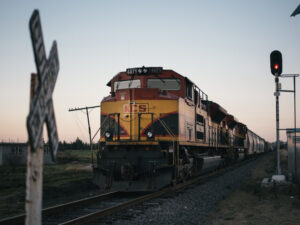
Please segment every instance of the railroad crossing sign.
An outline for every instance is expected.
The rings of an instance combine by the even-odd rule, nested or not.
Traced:
[[[34,10],[29,23],[31,37],[38,77],[39,80],[36,92],[30,105],[30,111],[27,120],[27,127],[30,145],[33,152],[36,151],[39,146],[42,134],[44,122],[46,122],[49,141],[52,152],[53,159],[55,158],[59,143],[53,105],[52,96],[59,69],[59,64],[56,41],[54,41],[50,52],[49,58],[47,60],[45,49],[40,18],[38,10]]]

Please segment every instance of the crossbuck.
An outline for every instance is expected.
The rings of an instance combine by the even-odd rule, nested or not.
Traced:
[[[32,101],[30,106],[30,110],[29,114],[27,118],[27,127],[29,138],[29,140],[32,151],[36,151],[39,146],[42,134],[44,122],[46,122],[48,135],[53,158],[55,158],[58,147],[58,137],[52,98],[52,95],[57,77],[59,69],[59,64],[56,41],[54,41],[50,52],[49,58],[47,60],[43,38],[42,29],[38,10],[35,10],[32,15],[29,24],[31,37],[38,77],[39,82]]]

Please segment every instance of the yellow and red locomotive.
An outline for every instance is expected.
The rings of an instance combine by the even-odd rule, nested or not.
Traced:
[[[264,151],[264,140],[248,130],[246,125],[241,123],[218,104],[209,100],[205,93],[186,77],[179,74],[172,70],[165,70],[161,67],[143,67],[139,68],[131,68],[119,73],[107,84],[111,89],[110,95],[104,98],[101,103],[100,147],[97,156],[97,161],[94,167],[94,180],[99,187],[108,190],[149,191],[161,188],[173,182],[182,180],[216,168],[224,164],[241,159],[258,151]]]

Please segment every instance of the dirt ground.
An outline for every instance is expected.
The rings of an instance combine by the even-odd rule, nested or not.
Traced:
[[[286,185],[278,186],[274,185],[268,188],[262,187],[260,182],[265,178],[269,178],[274,174],[276,166],[276,152],[273,152],[266,155],[256,168],[252,172],[251,176],[247,180],[245,184],[240,188],[234,192],[218,205],[216,212],[211,215],[212,221],[212,225],[261,225],[259,224],[268,225],[292,225],[300,224],[300,185],[290,183]],[[281,150],[281,166],[283,174],[287,175],[287,150]]]

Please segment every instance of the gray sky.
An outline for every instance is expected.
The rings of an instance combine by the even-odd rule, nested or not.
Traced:
[[[30,73],[36,72],[28,26],[29,19],[34,9],[39,9],[41,17],[46,49],[48,55],[53,40],[57,40],[61,67],[53,96],[59,135],[61,140],[73,140],[78,137],[88,142],[86,115],[82,112],[67,112],[69,107],[97,105],[110,91],[106,84],[115,74],[130,67],[147,66],[162,66],[167,69],[171,69],[189,78],[208,94],[209,99],[218,103],[256,133],[270,141],[275,141],[275,114],[274,79],[270,72],[269,55],[271,51],[277,49],[281,51],[283,56],[283,73],[299,73],[300,67],[300,16],[290,17],[290,15],[298,5],[299,1],[268,0],[186,1],[155,1],[121,1],[79,1],[71,0],[34,1],[0,0],[0,75],[0,140],[27,141],[27,134],[25,120],[29,110]],[[280,97],[280,116],[282,128],[293,127],[293,95],[283,93]],[[99,129],[99,108],[91,112],[92,133]],[[300,114],[300,79],[297,83],[298,115]],[[292,80],[282,80],[283,89],[292,88]],[[286,134],[282,131],[281,137],[286,140]],[[300,120],[299,116],[297,126],[300,127]]]

